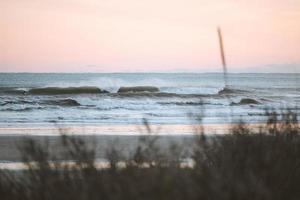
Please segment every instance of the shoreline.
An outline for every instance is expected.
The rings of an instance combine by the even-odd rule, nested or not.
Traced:
[[[4,165],[15,163],[20,163],[22,160],[21,152],[19,151],[20,147],[27,139],[31,139],[37,143],[41,145],[45,145],[55,154],[59,154],[62,150],[64,146],[63,146],[60,135],[52,136],[31,135],[15,136],[8,136],[0,135],[0,169]],[[140,144],[139,141],[141,135],[81,135],[77,135],[73,137],[79,138],[86,143],[88,147],[95,148],[96,154],[96,159],[104,159],[106,155],[106,150],[112,147],[122,149],[122,152],[126,155],[128,155],[135,150],[136,147]],[[160,148],[166,150],[170,145],[175,143],[181,145],[186,148],[190,148],[191,141],[192,143],[195,136],[191,135],[160,135],[157,144]],[[65,158],[58,158],[58,160],[65,160]],[[149,137],[156,137],[153,135],[149,135]]]
[[[199,124],[193,124],[189,125],[151,125],[152,133],[147,132],[145,125],[125,125],[103,126],[68,127],[65,127],[60,129],[53,127],[16,128],[0,128],[0,168],[5,169],[16,169],[20,168],[22,159],[19,149],[20,145],[24,142],[27,137],[41,144],[46,144],[58,154],[63,147],[60,139],[61,133],[78,137],[87,143],[90,147],[96,147],[96,158],[101,159],[105,158],[106,150],[112,146],[117,146],[117,148],[121,148],[125,154],[129,154],[138,146],[140,136],[147,136],[152,137],[159,136],[158,144],[160,148],[168,150],[167,149],[170,145],[175,143],[180,145],[184,148],[190,149],[194,140],[195,132],[199,126]],[[212,135],[219,134],[225,134],[225,131],[235,126],[231,124],[204,124],[205,132]],[[258,128],[263,124],[256,124],[254,125],[249,125],[249,128]]]
[[[84,136],[103,135],[112,136],[127,136],[150,135],[146,130],[145,125],[138,124],[136,125],[77,125],[67,126],[65,125],[60,127],[58,126],[49,127],[51,126],[29,127],[0,127],[0,137],[5,136],[58,136],[62,134]],[[181,125],[179,124],[168,124],[158,125],[154,124],[149,126],[153,132],[150,134],[157,135],[165,136],[188,135],[194,135],[196,129],[201,126],[198,124]],[[226,134],[228,130],[232,128],[238,124],[203,124],[206,133],[213,134]],[[257,124],[247,124],[247,127],[256,129],[262,126],[262,122]]]

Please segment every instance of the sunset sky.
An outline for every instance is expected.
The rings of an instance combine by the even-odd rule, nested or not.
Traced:
[[[221,70],[221,64],[216,27],[221,26],[224,39],[225,51],[230,72],[299,72],[300,65],[300,0],[146,0],[0,0],[0,72],[193,72],[212,72]]]

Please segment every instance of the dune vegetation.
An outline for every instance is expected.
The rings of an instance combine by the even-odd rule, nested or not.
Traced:
[[[121,200],[130,199],[170,199],[174,200],[185,199],[212,199],[220,200],[249,199],[280,200],[284,199],[295,200],[300,198],[300,131],[296,114],[290,111],[279,113],[269,111],[266,123],[258,131],[251,130],[245,123],[239,123],[231,129],[229,134],[223,135],[207,135],[201,124],[201,120],[196,128],[193,142],[189,151],[185,151],[184,147],[178,144],[172,144],[166,149],[161,149],[157,144],[158,136],[149,137],[141,136],[138,147],[129,155],[125,155],[119,147],[113,145],[106,149],[106,158],[108,165],[100,167],[97,165],[96,150],[79,138],[63,135],[61,137],[61,141],[64,148],[60,153],[71,162],[60,162],[56,161],[60,155],[55,154],[44,144],[38,143],[31,139],[24,139],[24,143],[19,146],[23,162],[28,169],[19,171],[5,170],[0,170],[0,199],[20,199],[24,200],[65,199],[108,199]],[[150,125],[145,121],[145,128],[150,135],[153,131]]]

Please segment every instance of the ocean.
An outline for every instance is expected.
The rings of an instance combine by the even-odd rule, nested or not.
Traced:
[[[234,123],[242,120],[250,124],[263,123],[266,119],[265,113],[266,109],[274,109],[278,111],[290,109],[299,114],[300,92],[300,74],[267,74],[263,73],[251,74],[228,74],[228,89],[224,90],[223,74],[219,73],[0,73],[0,128],[18,128],[23,129],[37,127],[50,127],[119,126],[138,125],[143,123],[143,119],[154,125],[187,125],[197,123],[196,117],[201,115],[203,124],[225,124]],[[145,92],[128,92],[122,93],[118,92],[120,87],[133,87],[136,86],[155,86],[159,91]]]

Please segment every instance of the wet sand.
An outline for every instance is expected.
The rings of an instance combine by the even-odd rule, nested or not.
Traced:
[[[172,143],[177,143],[185,146],[190,147],[194,139],[195,131],[198,125],[151,125],[153,132],[149,135],[144,126],[138,125],[115,125],[111,126],[93,126],[60,128],[48,127],[20,128],[0,128],[0,163],[9,162],[21,162],[21,157],[19,149],[25,138],[30,138],[42,144],[49,144],[49,148],[54,150],[55,153],[61,151],[62,147],[60,135],[63,133],[69,135],[81,138],[91,147],[96,147],[97,151],[96,157],[100,159],[105,157],[105,153],[106,149],[113,145],[117,145],[125,154],[128,154],[137,147],[138,141],[141,135],[146,135],[150,137],[159,135],[158,145],[163,149],[168,147]],[[211,124],[209,125],[205,125],[205,134],[224,134],[233,125]],[[252,128],[257,127],[260,125],[251,125]]]
[[[144,125],[82,125],[78,125],[74,126],[70,125],[58,125],[54,126],[40,126],[18,127],[10,127],[0,128],[0,136],[22,136],[26,135],[43,136],[57,136],[62,134],[81,135],[112,135],[123,136],[134,135],[132,136],[141,135],[147,135],[149,134]],[[195,129],[200,126],[197,124],[184,125],[172,124],[166,124],[162,125],[150,125],[153,134],[158,135],[168,135],[172,136],[177,135],[192,135],[195,133]],[[203,126],[208,134],[223,134],[227,132],[225,131],[229,129],[234,125],[222,124],[207,124]]]
[[[46,147],[47,145],[51,149],[53,153],[59,153],[62,148],[61,136],[35,136],[31,135],[23,136],[5,136],[0,136],[0,162],[20,162],[21,160],[20,148],[26,139],[30,138]],[[106,149],[112,146],[116,147],[121,150],[126,155],[133,151],[137,146],[139,140],[139,136],[127,135],[120,136],[116,135],[104,135],[84,136],[80,136],[74,136],[79,138],[87,143],[89,147],[95,147],[97,153],[96,157],[99,159],[105,158]],[[169,144],[176,143],[186,145],[184,144],[189,144],[193,141],[194,137],[191,135],[179,136],[181,135],[173,136],[165,136],[159,136],[158,144],[162,149],[168,147]],[[152,135],[148,137],[153,137]],[[63,160],[65,159],[61,158]]]

